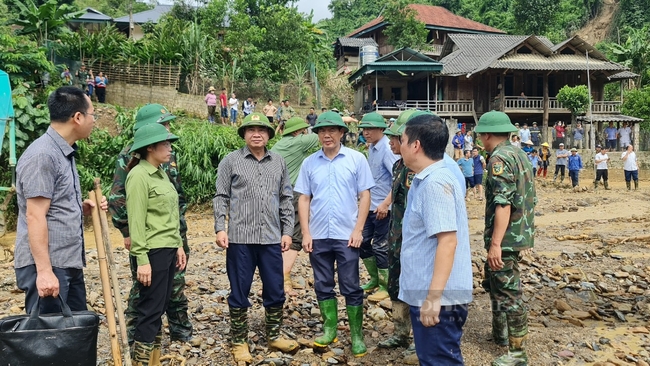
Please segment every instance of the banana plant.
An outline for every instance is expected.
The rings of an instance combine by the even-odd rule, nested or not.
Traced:
[[[14,4],[19,10],[18,18],[9,20],[9,24],[22,27],[16,31],[18,35],[31,35],[38,45],[44,45],[48,39],[48,35],[55,33],[62,28],[68,21],[77,17],[84,13],[79,11],[74,11],[74,8],[66,4],[58,5],[57,0],[50,0],[38,7],[32,0],[14,0]]]

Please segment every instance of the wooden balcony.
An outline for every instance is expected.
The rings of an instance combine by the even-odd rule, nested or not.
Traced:
[[[510,97],[505,97],[503,111],[507,113],[544,113],[544,101],[543,97],[528,97],[524,98],[515,96]],[[616,114],[620,113],[621,105],[621,101],[596,101],[592,103],[592,113],[597,114]],[[571,113],[568,109],[564,108],[560,102],[554,97],[548,97],[548,107],[549,113]]]
[[[474,100],[445,100],[441,101],[429,100],[406,100],[404,101],[396,101],[393,103],[379,103],[376,112],[386,117],[397,117],[402,111],[410,109],[430,110],[431,111],[442,117],[475,116],[474,104]]]

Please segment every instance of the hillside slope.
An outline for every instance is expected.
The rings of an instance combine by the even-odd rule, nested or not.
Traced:
[[[610,33],[616,11],[618,10],[619,2],[616,0],[603,0],[603,3],[598,15],[592,19],[582,28],[578,31],[576,33],[579,37],[593,45],[605,40]]]

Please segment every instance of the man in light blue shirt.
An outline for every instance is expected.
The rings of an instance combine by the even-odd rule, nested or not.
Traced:
[[[403,237],[401,253],[402,268],[400,278],[400,289],[399,298],[411,306],[411,318],[418,357],[421,365],[463,365],[460,343],[462,328],[467,317],[467,308],[472,299],[472,269],[466,206],[460,185],[443,160],[449,132],[445,124],[436,116],[425,115],[416,117],[408,121],[402,137],[400,150],[405,164],[416,173],[408,193],[407,206],[403,223]]]
[[[605,148],[609,149],[613,151],[616,149],[617,139],[618,135],[618,131],[615,126],[614,128],[613,122],[609,122],[609,123],[608,127],[604,130],[606,137],[606,144]]]
[[[463,158],[459,159],[457,163],[459,167],[462,172],[465,179],[465,189],[471,188],[473,191],[475,186],[474,177],[474,161],[471,157],[471,151],[467,150],[463,153],[465,154]],[[465,197],[469,197],[469,192],[465,193]],[[476,197],[475,196],[475,192],[472,193],[472,198]]]
[[[324,324],[323,327],[324,335],[315,339],[314,347],[327,347],[337,336],[338,315],[334,275],[336,262],[340,292],[345,297],[351,334],[352,352],[355,357],[362,357],[367,351],[363,338],[363,291],[359,285],[359,250],[362,240],[362,232],[370,207],[370,190],[375,185],[370,168],[363,154],[342,145],[340,140],[347,131],[347,127],[338,113],[329,111],[321,114],[312,130],[318,135],[322,149],[305,159],[301,168],[294,190],[300,194],[298,209],[303,239],[303,249],[310,254],[310,260],[314,274],[314,286]]]
[[[392,166],[400,158],[390,150],[389,139],[384,134],[384,130],[388,127],[384,119],[380,114],[374,112],[365,114],[358,127],[363,129],[363,135],[370,146],[368,160],[375,184],[371,191],[371,200],[370,211],[363,230],[363,239],[361,247],[360,256],[370,276],[370,282],[360,287],[365,291],[370,292],[378,288],[376,292],[368,297],[369,301],[379,302],[389,297],[387,290],[388,272],[388,240],[392,179]]]
[[[528,127],[527,123],[524,123],[522,128],[519,130],[518,134],[522,143],[526,141],[531,140],[531,132]]]

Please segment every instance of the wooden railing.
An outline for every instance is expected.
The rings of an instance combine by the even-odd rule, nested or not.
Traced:
[[[544,105],[544,101],[543,97],[505,97],[504,103],[505,110],[510,110],[514,109],[521,110],[539,110],[543,109]]]
[[[514,96],[510,97],[505,97],[504,111],[519,110],[544,110],[544,102],[543,97],[528,97],[524,98]],[[592,103],[592,113],[597,114],[620,113],[621,101],[596,101]],[[555,112],[568,113],[569,111],[565,108],[562,105],[555,97],[548,97],[548,108],[550,112]]]
[[[401,111],[411,109],[430,110],[439,114],[452,115],[456,114],[473,115],[474,111],[474,100],[445,100],[441,101],[429,100],[406,100],[404,101],[396,101],[386,106],[387,102],[380,103],[377,107],[377,112]]]
[[[592,103],[592,113],[597,114],[620,113],[621,109],[621,101],[597,101]]]

